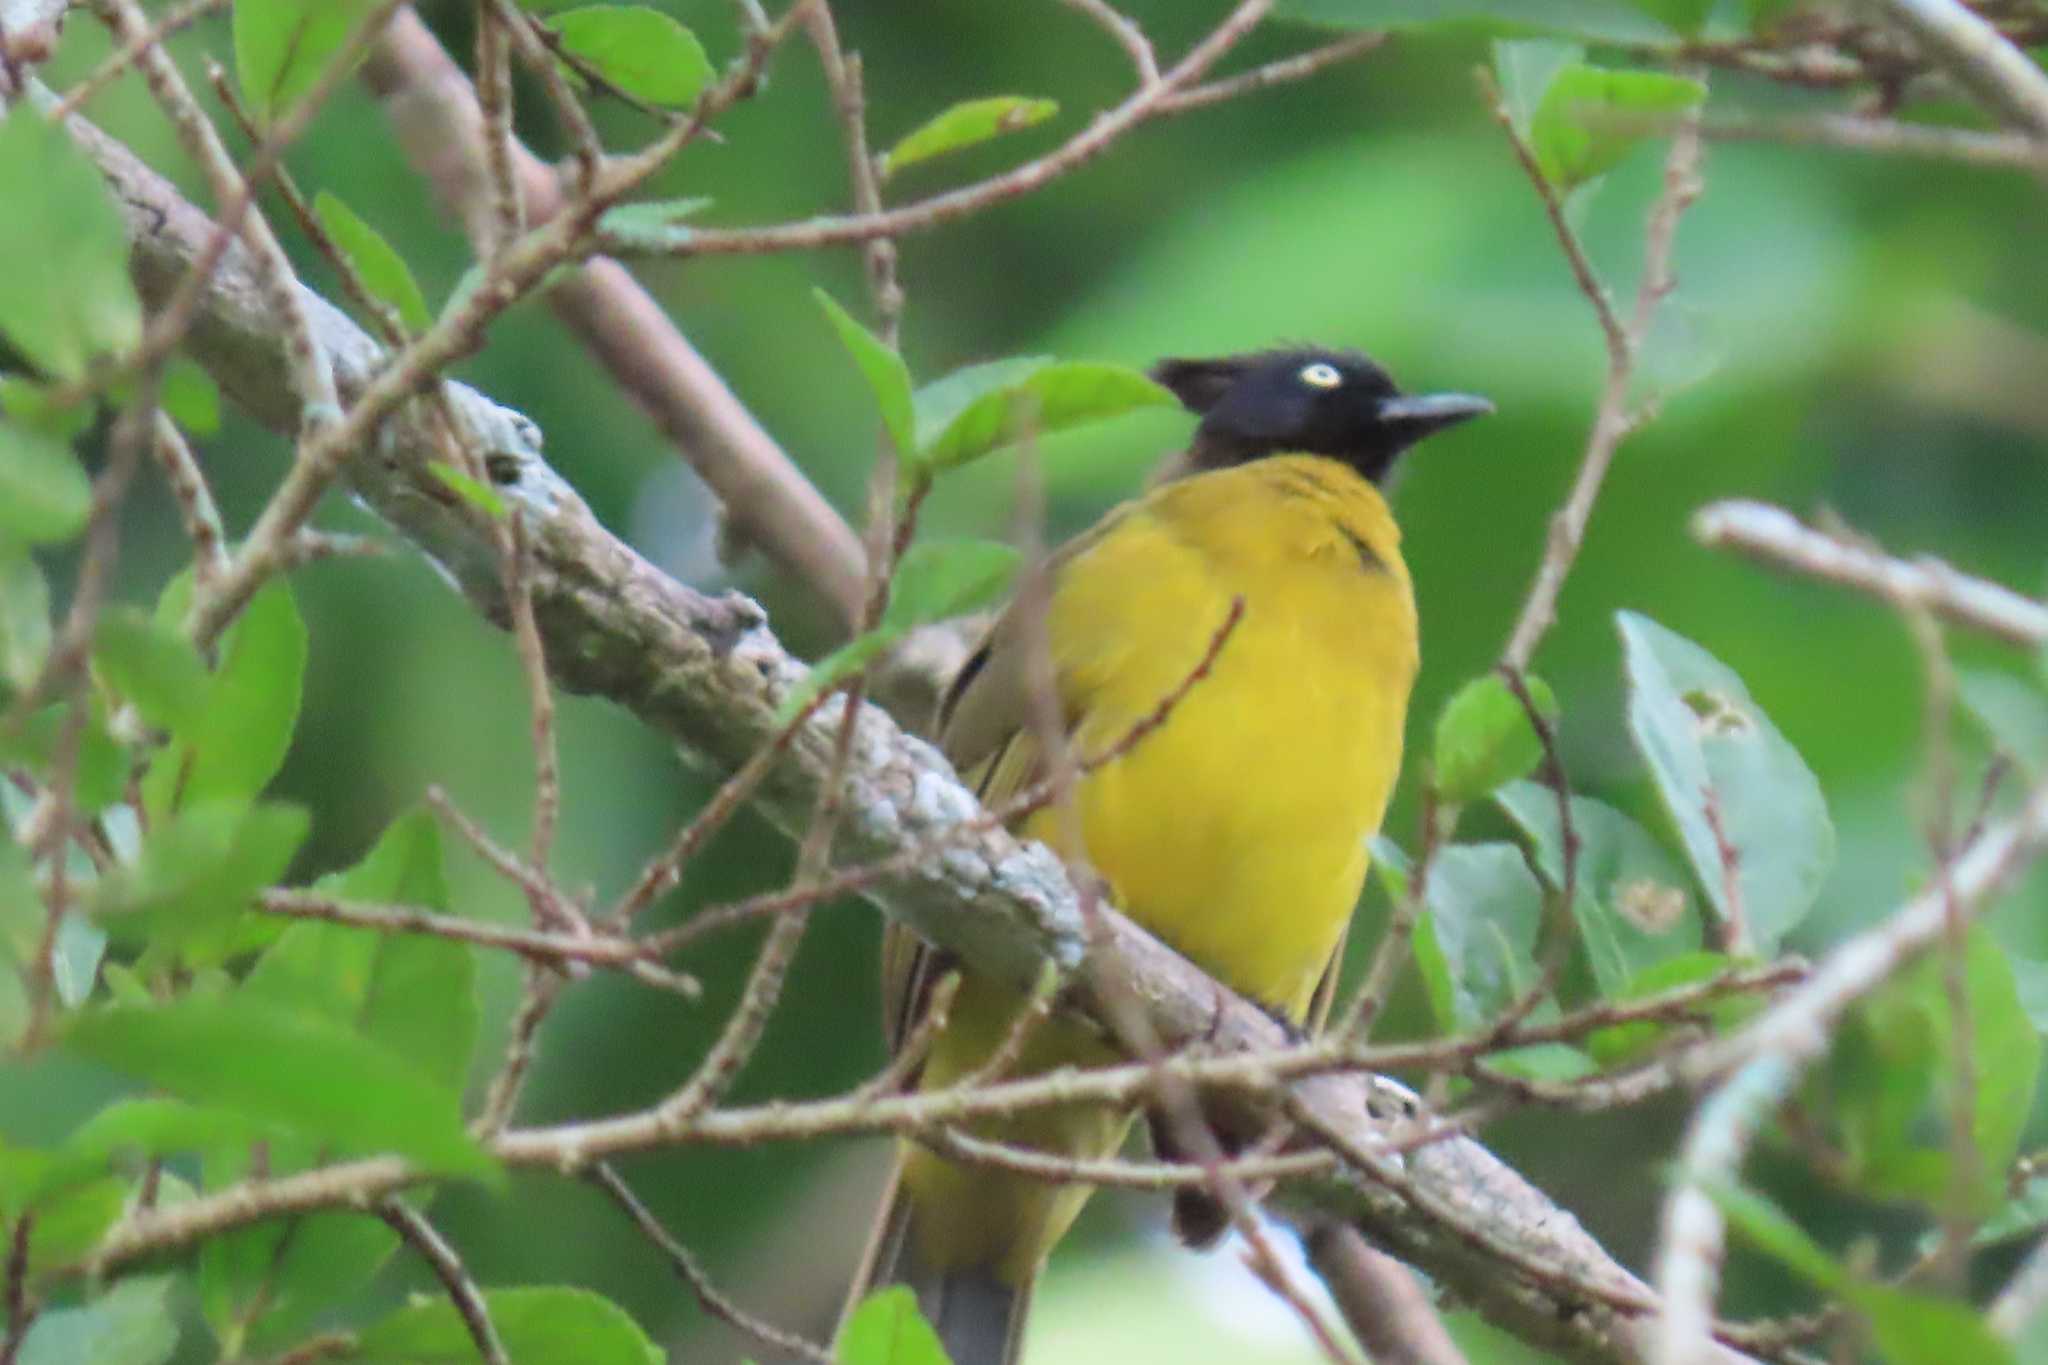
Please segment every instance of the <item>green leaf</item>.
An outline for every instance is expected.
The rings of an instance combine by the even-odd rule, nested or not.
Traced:
[[[1282,0],[1276,7],[1276,15],[1345,28],[1405,30],[1442,29],[1506,37],[1557,36],[1603,42],[1647,42],[1670,38],[1670,31],[1624,0]]]
[[[27,428],[68,444],[90,430],[97,415],[98,403],[89,395],[64,406],[55,405],[50,387],[19,375],[0,375],[0,412]]]
[[[665,1355],[620,1306],[588,1290],[557,1286],[491,1290],[484,1293],[485,1306],[509,1357],[520,1365],[575,1361],[579,1365],[662,1365]],[[475,1346],[463,1321],[447,1297],[438,1295],[400,1309],[360,1333],[353,1352],[337,1358],[384,1365],[423,1365],[428,1362],[475,1360]]]
[[[259,591],[226,636],[205,711],[178,744],[158,755],[145,786],[151,812],[159,815],[180,804],[190,806],[213,800],[245,801],[260,793],[282,765],[289,750],[301,700],[307,653],[306,629],[286,583],[276,579]]]
[[[774,724],[778,729],[791,723],[818,698],[863,671],[901,640],[903,632],[895,627],[883,626],[859,635],[817,661],[783,697],[776,710]]]
[[[908,459],[916,448],[910,373],[900,355],[853,318],[825,290],[817,289],[813,294],[867,382],[879,409],[884,426],[899,456]]]
[[[1536,943],[1542,920],[1542,893],[1518,849],[1508,843],[1453,845],[1439,851],[1429,871],[1423,919],[1417,924],[1415,953],[1437,1023],[1445,1031],[1472,1029],[1484,1023],[1536,981]]]
[[[1959,697],[1966,712],[1998,751],[2008,755],[2031,779],[2039,780],[2048,773],[2048,697],[2041,689],[2012,674],[1988,669],[1959,669]]]
[[[67,445],[16,423],[0,421],[0,533],[31,543],[62,541],[75,536],[85,526],[91,502],[91,482]],[[0,275],[34,273],[41,271],[0,271]]]
[[[403,1057],[458,1095],[466,1078],[479,1026],[474,953],[467,945],[426,935],[388,935],[344,925],[302,921],[291,926],[255,963],[241,987],[243,998],[282,1010],[305,1013],[354,1030]],[[404,904],[442,913],[450,908],[439,827],[429,811],[415,810],[395,820],[358,864],[315,883],[315,892],[344,900]]]
[[[91,1251],[121,1216],[131,1193],[129,1179],[107,1177],[76,1184],[38,1200],[29,1256],[30,1271],[38,1273],[71,1263]]]
[[[1022,553],[1008,545],[986,539],[915,543],[903,556],[891,581],[889,599],[881,620],[901,631],[979,609],[1005,596],[1022,564]]]
[[[1542,760],[1542,745],[1521,702],[1497,674],[1487,673],[1469,681],[1454,694],[1440,714],[1435,731],[1434,776],[1441,797],[1453,803],[1469,802],[1530,774]],[[1559,712],[1553,692],[1541,679],[1530,675],[1524,680],[1532,703],[1554,729]]]
[[[1543,95],[1559,71],[1584,60],[1584,44],[1548,39],[1524,39],[1512,41],[1496,41],[1493,45],[1493,65],[1501,95],[1513,125],[1525,138],[1529,135],[1532,121]]]
[[[97,167],[29,102],[19,99],[0,125],[0,185],[6,186],[7,211],[0,213],[0,259],[14,264],[0,274],[0,331],[39,371],[61,380],[79,380],[95,357],[127,350],[140,340],[143,313],[128,271],[129,250],[126,226]],[[15,495],[0,483],[0,508]]]
[[[83,814],[96,814],[121,797],[129,768],[126,751],[109,733],[103,703],[94,696],[79,738],[75,770],[74,799]],[[11,737],[0,734],[0,764],[19,764],[39,775],[48,775],[66,719],[69,703],[50,704],[30,714]]]
[[[179,1330],[166,1299],[173,1281],[170,1275],[126,1278],[87,1304],[77,1307],[48,1310],[39,1315],[21,1345],[20,1365],[164,1365],[176,1351]]]
[[[185,636],[162,625],[136,607],[121,606],[106,609],[97,621],[92,658],[102,677],[118,694],[130,701],[149,723],[178,733],[195,724],[205,705],[212,679],[196,649]]]
[[[1054,363],[1051,356],[1017,356],[965,366],[920,387],[912,397],[916,450],[922,451],[932,446],[952,423],[976,401],[989,394],[1011,389],[1033,374]]]
[[[235,0],[232,31],[237,78],[251,112],[260,123],[269,123],[286,112],[318,82],[328,64],[338,56],[350,35],[372,10],[372,0]]]
[[[595,5],[550,16],[546,23],[559,35],[563,49],[589,65],[604,80],[624,93],[649,102],[674,107],[691,105],[715,74],[700,42],[692,32],[659,10],[637,6]]]
[[[1039,124],[1057,113],[1058,105],[1055,100],[1017,96],[996,96],[967,100],[951,106],[899,141],[880,157],[880,173],[886,178],[907,166]]]
[[[1708,897],[1724,919],[1730,912],[1729,885],[1715,831],[1715,820],[1736,855],[1736,882],[1750,950],[1767,957],[1811,908],[1835,856],[1835,834],[1819,784],[1797,752],[1757,706],[1738,677],[1700,647],[1633,612],[1618,613],[1630,688],[1629,721],[1632,739],[1680,833],[1682,845]]]
[[[466,1133],[455,1094],[383,1047],[314,1017],[231,998],[222,1000],[181,1000],[151,1008],[114,1006],[80,1015],[66,1033],[65,1048],[197,1103],[288,1126],[346,1153],[396,1153],[438,1172],[483,1176],[494,1174],[496,1165]]]
[[[273,1131],[236,1113],[160,1098],[121,1100],[97,1112],[67,1138],[38,1188],[45,1193],[108,1175],[118,1160],[135,1170],[144,1162],[225,1145],[243,1145],[270,1137]]]
[[[2009,1365],[2015,1358],[2012,1347],[1992,1332],[1983,1314],[1970,1305],[1925,1294],[1878,1285],[1860,1285],[1849,1295],[1850,1301],[1867,1320],[1881,1356],[1892,1365]]]
[[[429,473],[438,481],[476,508],[492,518],[503,520],[509,513],[509,508],[502,495],[494,488],[450,464],[440,461],[431,461],[428,466]]]
[[[1657,72],[1618,70],[1575,64],[1562,68],[1551,81],[1531,121],[1530,138],[1539,166],[1547,178],[1567,191],[1606,173],[1639,141],[1655,132],[1657,123],[1704,100],[1705,87],[1697,81]]]
[[[655,251],[670,250],[688,241],[692,232],[684,222],[711,205],[714,201],[706,196],[630,203],[609,210],[600,216],[598,226],[599,233],[621,248]]]
[[[1715,7],[1716,0],[1634,0],[1636,6],[1660,21],[1676,33],[1686,37],[1697,37]]]
[[[917,462],[928,471],[956,468],[1015,441],[1025,433],[1048,434],[1147,407],[1177,405],[1178,399],[1140,372],[1125,366],[1092,362],[1053,362],[1035,367],[1016,380],[975,397],[934,436],[918,446]]]
[[[220,423],[219,391],[205,370],[188,358],[180,356],[172,359],[165,368],[161,384],[160,401],[164,409],[179,427],[198,435],[209,436],[217,433]]]
[[[862,1301],[842,1328],[833,1350],[837,1365],[950,1365],[949,1359],[934,1329],[919,1311],[914,1293],[907,1286],[895,1285],[875,1291]]]
[[[51,644],[50,597],[47,582],[36,560],[19,546],[0,545],[0,679],[18,689],[30,686],[41,670]]]
[[[1625,814],[1596,800],[1574,796],[1570,803],[1573,832],[1579,842],[1572,910],[1599,993],[1604,997],[1619,996],[1657,966],[1697,948],[1701,940],[1698,906],[1687,893],[1684,874],[1651,835]],[[1553,890],[1563,891],[1563,843],[1556,796],[1547,786],[1516,781],[1494,794],[1501,808],[1530,841],[1538,873]]]
[[[1697,949],[1665,960],[1637,974],[1615,998],[1626,1000],[1639,999],[1702,982],[1728,971],[1735,964],[1722,954]],[[1650,1021],[1634,1021],[1597,1030],[1585,1039],[1586,1050],[1601,1066],[1611,1065],[1637,1057],[1668,1038],[1674,1026]],[[1768,998],[1757,996],[1731,995],[1721,1000],[1702,1005],[1699,1011],[1710,1017],[1718,1031],[1726,1031],[1763,1008]]]
[[[309,814],[301,807],[268,801],[249,807],[237,802],[215,801],[186,807],[150,831],[135,862],[112,871],[97,884],[92,904],[93,917],[108,931],[126,942],[150,941],[163,951],[178,951],[189,964],[210,966],[225,958],[233,942],[232,926],[247,913],[254,892],[280,879],[309,831]]]
[[[426,331],[433,319],[423,294],[407,264],[388,241],[337,197],[323,189],[316,196],[313,209],[323,228],[355,270],[369,294],[396,310],[404,326],[415,334]]]
[[[1816,1287],[1832,1293],[1841,1293],[1853,1283],[1849,1271],[1799,1227],[1775,1202],[1758,1192],[1734,1182],[1711,1182],[1702,1186],[1729,1224],[1756,1247],[1812,1283]]]

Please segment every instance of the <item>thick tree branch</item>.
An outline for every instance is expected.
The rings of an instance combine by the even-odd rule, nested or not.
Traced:
[[[611,698],[699,763],[723,773],[737,769],[776,732],[775,706],[804,672],[768,631],[758,607],[738,596],[707,597],[667,578],[598,525],[581,499],[540,458],[540,434],[530,421],[459,384],[447,385],[448,407],[532,532],[529,582],[537,621],[558,685]],[[1284,1200],[1321,1218],[1339,1217],[1521,1337],[1585,1361],[1642,1361],[1657,1318],[1655,1298],[1565,1213],[1475,1142],[1450,1136],[1401,1157],[1387,1140],[1415,1123],[1401,1087],[1354,1075],[1317,1075],[1286,1088],[1288,1110],[1340,1139],[1350,1167],[1290,1186]],[[866,894],[887,914],[955,952],[979,970],[1029,988],[1048,961],[1070,971],[1081,965],[1086,940],[1079,899],[1052,853],[991,829],[872,887]],[[508,620],[499,560],[488,521],[427,472],[441,450],[428,404],[401,403],[342,468],[351,490],[436,564],[480,611],[501,625]],[[852,861],[898,856],[976,816],[977,806],[936,752],[869,707],[859,715],[846,772],[846,812],[838,852]],[[1118,915],[1106,915],[1102,950],[1090,955],[1084,1000],[1137,999],[1165,1045],[1236,1054],[1272,1053],[1289,1046],[1285,1031]],[[356,1204],[422,1177],[400,1161],[381,1158],[223,1192],[136,1218],[110,1236],[91,1258],[102,1269],[228,1226],[297,1209]],[[230,397],[275,430],[290,431],[297,418],[282,337],[245,253],[231,248],[207,292],[188,346]],[[161,300],[213,232],[207,218],[117,144],[76,119],[70,128],[105,170],[130,221],[136,278],[146,298]],[[769,818],[794,834],[807,823],[828,775],[842,710],[829,704],[799,730],[763,779],[755,802]],[[336,310],[308,294],[310,317],[346,401],[377,384],[385,352]],[[597,1153],[577,1146],[592,1124],[496,1138],[505,1157],[570,1170]],[[1270,1086],[1217,1095],[1218,1121],[1257,1134],[1275,1117]]]

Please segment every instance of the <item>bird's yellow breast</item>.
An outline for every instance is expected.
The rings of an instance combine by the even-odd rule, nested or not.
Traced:
[[[1397,528],[1377,490],[1344,466],[1313,456],[1280,456],[1166,485],[1150,494],[1060,572],[1048,610],[1048,631],[1081,756],[1105,753],[1183,687],[1161,727],[1082,780],[1077,795],[1086,858],[1121,908],[1234,989],[1301,1018],[1354,905],[1367,868],[1366,840],[1377,830],[1400,765],[1404,715],[1418,660],[1416,618]],[[1238,597],[1244,608],[1205,677],[1187,687]],[[1025,832],[1059,846],[1061,815],[1047,810]]]

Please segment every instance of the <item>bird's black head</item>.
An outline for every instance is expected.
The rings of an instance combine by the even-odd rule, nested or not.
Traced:
[[[1219,468],[1275,454],[1312,453],[1343,461],[1377,484],[1403,450],[1432,433],[1494,409],[1488,400],[1461,394],[1403,396],[1385,370],[1358,352],[1300,347],[1213,359],[1164,359],[1149,373],[1202,419],[1188,457],[1193,470]]]

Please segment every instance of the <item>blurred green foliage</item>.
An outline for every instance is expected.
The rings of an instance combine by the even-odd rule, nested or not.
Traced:
[[[2039,269],[2040,189],[2019,175],[1738,143],[1714,148],[1677,246],[1679,284],[1651,348],[1663,412],[1622,450],[1538,666],[1558,697],[1565,764],[1624,867],[1680,844],[1630,741],[1617,611],[1643,612],[1725,664],[1820,779],[1839,850],[1790,946],[1811,951],[1872,920],[1924,876],[1921,664],[1900,622],[1866,602],[1700,551],[1684,531],[1694,507],[1734,493],[1838,512],[1864,533],[2036,591],[2043,586],[2048,288]],[[1474,92],[1484,34],[1424,24],[1484,6],[1418,2],[1380,7],[1423,24],[1378,55],[1303,84],[1154,126],[1052,188],[902,244],[906,360],[919,376],[1025,352],[1129,366],[1297,339],[1367,348],[1410,387],[1485,393],[1500,412],[1432,442],[1409,463],[1396,496],[1423,619],[1424,661],[1409,733],[1421,754],[1446,698],[1496,657],[1582,447],[1604,358],[1533,193]],[[523,830],[531,788],[525,693],[510,645],[403,554],[311,566],[240,630],[302,657],[303,699],[292,716],[220,709],[235,666],[155,700],[165,715],[234,732],[224,790],[268,795],[312,814],[294,878],[350,867],[436,782],[495,831]],[[892,177],[892,196],[917,196],[1051,146],[1125,91],[1127,60],[1074,12],[952,2],[837,7],[847,44],[864,54],[874,145],[888,147],[958,101],[1012,91],[1057,102],[1057,114]],[[850,516],[874,452],[874,402],[808,295],[864,298],[854,253],[645,265],[639,273],[765,424]],[[550,458],[614,529],[693,582],[719,582],[710,502],[658,434],[535,302],[506,318],[461,375],[543,424]],[[629,1165],[654,1207],[747,1296],[814,1305],[858,1245],[859,1201],[828,1197],[831,1152],[777,1149],[687,1152]],[[661,1263],[593,1192],[567,1181],[514,1175],[508,1193],[458,1186],[436,1213],[487,1285],[564,1281],[603,1289],[664,1341],[700,1321]],[[749,941],[710,943],[688,965],[709,988],[697,1007],[606,978],[577,987],[547,1033],[524,1118],[582,1116],[651,1102],[688,1071],[736,993]],[[648,192],[711,197],[696,221],[739,224],[838,209],[846,199],[843,155],[815,61],[796,46],[765,86]],[[608,706],[564,698],[561,879],[613,895],[707,795],[706,780]],[[824,910],[739,1098],[816,1093],[858,1078],[879,1061],[872,913]],[[287,159],[304,186],[395,249],[433,307],[458,286],[470,253],[386,136],[371,96],[348,85]],[[1627,1257],[1645,1249],[1676,1112],[1615,1120],[1525,1114],[1488,1138]],[[1132,490],[1189,423],[1163,409],[1041,442],[1051,532],[1077,530]],[[58,1054],[0,1071],[0,1139],[53,1142],[124,1089],[107,1072]],[[1597,194],[1574,202],[1593,256],[1619,294],[1631,288],[1658,151],[1627,148]],[[788,874],[787,846],[744,817],[718,841],[659,915],[762,889]],[[231,529],[243,529],[282,469],[282,444],[231,413],[199,446]],[[930,533],[1003,537],[1013,529],[1018,469],[1000,455],[946,477],[925,512]],[[119,595],[151,602],[186,553],[167,499],[147,478],[124,520]],[[90,114],[197,195],[200,181],[132,78],[97,97]],[[751,559],[730,579],[765,602],[785,639],[814,657],[837,643],[815,599]],[[1821,1242],[1851,1228],[1904,1238],[1904,1221],[1804,1183],[1774,1191]],[[2028,992],[2028,963],[2048,960],[2048,919],[2038,878],[2008,898],[1989,926]],[[451,851],[444,895],[462,913],[521,921],[525,905],[480,863]],[[1469,811],[1462,859],[1484,861],[1520,830],[1542,845],[1543,803]],[[1529,14],[1634,39],[1659,31],[1637,8],[1598,0],[1546,0]],[[1199,37],[1222,6],[1152,0],[1127,6],[1168,53]],[[665,3],[721,64],[738,49],[727,4]],[[1397,1031],[1465,1019],[1467,1005],[1423,991],[1412,972],[1393,1004]],[[1736,1260],[1728,1300],[1738,1311],[1788,1306],[1768,1261]],[[2024,659],[1959,639],[1975,694],[2008,693]],[[484,1039],[498,1038],[518,985],[513,963],[483,958]],[[241,48],[217,15],[171,41],[186,69]],[[1712,100],[1789,111],[1803,100],[1743,78],[1716,76]],[[544,156],[568,150],[524,73],[520,131]],[[53,74],[74,78],[106,52],[105,37],[76,19]],[[100,644],[113,669],[166,646],[126,617]],[[794,1216],[822,1227],[768,1271],[751,1256]],[[1150,1205],[1100,1200],[1084,1259]],[[1315,31],[1274,23],[1245,46],[1247,60],[1291,51]],[[470,44],[468,5],[423,5],[453,51]],[[600,121],[618,147],[651,135],[649,119],[611,104]],[[223,827],[195,833],[266,856],[292,839]],[[1534,880],[1512,892],[1525,969],[1536,930]],[[378,1282],[388,1307],[424,1273],[398,1262]],[[1409,781],[1387,826],[1406,845],[1416,818]],[[333,293],[331,272],[287,232],[307,279]],[[1352,952],[1369,953],[1385,898],[1373,894]],[[1915,1012],[1902,1001],[1872,1022],[1873,1048]],[[380,534],[363,514],[337,504],[323,524]],[[448,1334],[429,1309],[385,1331]],[[1618,939],[1616,982],[1637,963]],[[62,601],[71,560],[50,561]],[[1988,723],[2027,725],[2016,703]],[[1593,902],[1582,923],[1624,918]]]

